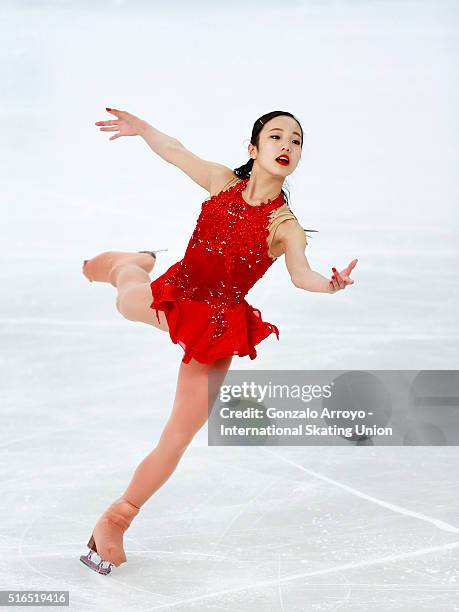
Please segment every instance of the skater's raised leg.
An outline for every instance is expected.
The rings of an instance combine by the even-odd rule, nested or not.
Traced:
[[[154,326],[163,331],[168,331],[168,325],[166,317],[163,311],[158,311],[159,321],[155,310],[150,307],[153,299],[150,285],[151,279],[148,273],[139,266],[133,263],[126,263],[115,266],[111,274],[111,279],[117,290],[116,306],[119,312],[128,320],[146,323]]]
[[[150,286],[151,280],[149,275],[155,264],[155,257],[148,253],[139,253],[108,251],[100,254],[90,260],[86,260],[83,266],[83,274],[90,280],[96,280],[100,282],[110,282],[117,290],[116,306],[121,315],[129,320],[146,323],[166,332],[169,330],[167,320],[163,311],[158,311],[158,317],[155,310],[150,307],[153,300]]]
[[[112,282],[110,276],[113,269],[118,265],[124,263],[135,263],[144,269],[148,273],[152,271],[155,263],[155,258],[146,253],[132,252],[108,251],[100,254],[88,260],[84,260],[82,272],[87,279],[91,281],[106,282]]]

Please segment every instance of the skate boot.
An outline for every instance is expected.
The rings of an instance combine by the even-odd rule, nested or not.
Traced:
[[[85,277],[91,282],[95,281],[102,282],[109,282],[113,284],[109,278],[114,267],[122,263],[131,262],[135,263],[142,267],[147,273],[151,272],[153,267],[150,260],[145,260],[144,253],[151,255],[156,261],[156,253],[169,249],[159,249],[154,251],[139,251],[138,253],[128,252],[121,252],[111,251],[102,253],[89,260],[84,260],[82,271]]]
[[[130,525],[133,519],[139,512],[140,509],[124,498],[119,498],[104,512],[97,522],[87,546],[91,550],[85,555],[80,556],[80,560],[91,569],[103,575],[107,575],[111,572],[113,565],[118,566],[127,561],[123,545],[123,535]],[[96,553],[99,557],[101,561],[97,562],[91,558]]]

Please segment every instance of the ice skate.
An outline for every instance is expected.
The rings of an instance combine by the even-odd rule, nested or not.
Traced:
[[[159,249],[155,251],[149,251],[147,250],[143,251],[139,251],[139,253],[145,253],[150,254],[155,260],[156,258],[156,253],[169,250],[166,248],[164,249]]]
[[[166,249],[159,249],[154,251],[124,252],[111,251],[102,253],[89,260],[84,260],[82,271],[85,277],[91,282],[95,281],[102,282],[109,282],[113,284],[111,280],[111,274],[115,266],[129,262],[135,263],[144,269],[148,273],[152,271],[156,257],[156,253],[168,250]],[[146,254],[152,257],[145,257]]]
[[[80,560],[86,565],[98,573],[105,575],[110,573],[113,566],[118,566],[127,561],[123,545],[123,535],[130,525],[133,519],[139,513],[139,508],[123,498],[120,498],[111,505],[102,515],[97,522],[87,546],[91,550],[85,555],[80,556]],[[92,557],[96,553],[101,560],[97,562]]]

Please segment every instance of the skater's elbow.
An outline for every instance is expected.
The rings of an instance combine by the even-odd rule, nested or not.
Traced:
[[[296,273],[291,276],[291,281],[294,286],[299,289],[306,290],[310,290],[311,283],[311,279],[310,270],[305,270],[300,273]]]

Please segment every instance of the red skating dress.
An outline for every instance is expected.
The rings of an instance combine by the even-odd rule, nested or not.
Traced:
[[[246,294],[265,273],[277,258],[271,256],[270,250],[275,230],[282,221],[296,218],[284,201],[282,192],[273,200],[268,200],[260,205],[249,205],[241,194],[249,179],[232,179],[238,181],[234,185],[205,200],[183,259],[175,263],[162,275],[150,283],[153,299],[150,307],[155,310],[159,322],[158,310],[164,311],[168,324],[172,342],[180,344],[184,350],[183,363],[187,363],[193,358],[202,363],[210,363],[220,358],[233,355],[244,356],[249,355],[252,361],[258,355],[254,347],[273,332],[279,341],[279,331],[276,325],[263,321],[260,311],[249,304],[245,299]]]

